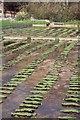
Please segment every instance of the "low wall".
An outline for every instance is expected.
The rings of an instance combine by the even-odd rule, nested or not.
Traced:
[[[70,28],[75,27],[79,27],[79,25],[69,24],[58,25],[56,24],[50,24],[49,27],[65,27]]]
[[[31,26],[40,27],[46,27],[46,24],[34,24]]]

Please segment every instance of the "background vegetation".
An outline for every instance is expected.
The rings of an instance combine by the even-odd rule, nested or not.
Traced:
[[[16,19],[19,20],[24,20],[28,19],[32,17],[36,19],[50,19],[48,20],[53,21],[57,22],[55,21],[59,22],[58,21],[62,22],[60,21],[65,22],[75,20],[80,20],[80,3],[74,2],[67,2],[69,3],[63,2],[58,3],[52,2],[53,3],[49,2],[48,3],[46,2],[42,3],[36,2],[31,3],[33,2],[18,3],[20,2],[16,3],[14,2],[13,4],[9,2],[10,3],[6,3],[5,1],[4,6],[5,9],[4,12],[7,10],[14,11],[14,13],[15,15],[17,11],[18,12],[16,16]]]

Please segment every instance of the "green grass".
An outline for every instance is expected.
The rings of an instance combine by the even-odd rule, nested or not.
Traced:
[[[73,20],[75,21],[70,21],[63,23],[66,24],[80,24],[80,21]]]
[[[28,20],[20,21],[15,21],[7,20],[4,20],[0,21],[0,27],[8,27],[12,26],[21,25],[34,24],[47,24],[49,22],[43,21],[45,20],[35,21]]]
[[[34,21],[36,20],[33,21],[29,20],[19,21],[13,20],[15,21],[8,20],[4,20],[0,21],[0,27],[6,27],[20,25],[33,24],[45,24],[49,23],[43,20],[36,21],[38,20]],[[69,21],[64,23],[65,24],[80,24],[80,21],[75,21],[77,20],[73,21]]]

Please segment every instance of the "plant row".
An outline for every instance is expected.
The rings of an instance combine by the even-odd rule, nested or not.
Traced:
[[[8,30],[10,34],[12,34],[16,36],[16,35],[18,36],[19,35],[19,36],[22,36],[23,35],[24,36],[24,35],[27,35],[28,36],[28,35],[30,36],[33,35],[34,36],[35,35],[35,36],[38,36],[41,35],[41,36],[44,36],[44,35],[47,36],[48,33],[52,30],[54,29],[54,31],[52,32],[52,34],[50,33],[51,36],[54,36],[54,33],[58,31],[58,29],[60,29],[60,28],[58,28],[56,29],[56,28],[50,28],[49,30],[48,28],[45,27],[37,27],[37,30],[36,30],[36,27],[27,28],[27,29],[25,28],[25,29],[19,29],[18,30],[16,29],[16,30],[12,30],[12,31]],[[69,30],[76,30],[74,28],[65,28],[66,29],[69,31]],[[5,30],[7,35],[9,33]],[[65,33],[62,33],[61,37]],[[68,33],[66,34],[68,36],[70,35]],[[64,30],[64,28],[61,28],[61,31],[63,29]],[[16,32],[14,33],[14,32]],[[36,33],[38,33],[36,34]],[[53,34],[53,35],[52,34]]]
[[[20,104],[19,108],[16,109],[15,112],[14,112],[10,114],[14,117],[19,117],[26,118],[31,117],[36,115],[35,110],[38,109],[39,105],[43,104],[42,103],[43,97],[44,99],[44,94],[46,94],[51,88],[59,78],[58,74],[58,70],[63,66],[64,66],[64,58],[62,62],[62,59],[60,59],[60,56],[59,56],[56,61],[54,67],[50,69],[50,70],[46,76],[47,77],[45,77],[33,88],[34,89],[30,91],[31,95],[28,96],[30,97],[26,97],[24,101],[22,101],[24,102]],[[65,49],[64,50],[65,52]]]
[[[79,110],[80,106],[80,84],[79,77],[76,72],[75,72],[73,76],[71,77],[69,85],[69,89],[68,90],[65,98],[63,104],[62,102],[62,106],[65,108],[60,111],[63,113],[68,114],[68,117],[67,115],[61,116],[60,115],[59,119],[66,119],[67,120],[68,118],[72,118],[72,120],[74,120],[78,118],[80,113],[80,108]]]
[[[57,41],[53,41],[49,42],[47,41],[42,44],[35,47],[28,51],[25,51],[25,52],[21,54],[13,60],[8,62],[8,63],[3,65],[2,68],[3,70],[14,65],[27,57],[27,56],[36,51],[43,48],[48,45],[53,44]]]
[[[67,28],[66,32],[65,32],[62,34],[58,36],[60,37],[64,35],[66,35],[73,31],[72,29],[68,30]]]
[[[79,41],[76,41],[72,42],[67,48],[66,46],[64,53],[63,51],[61,55],[63,55],[61,56],[65,58],[65,56],[66,58],[68,54],[74,47],[78,42]]]
[[[58,29],[47,29],[49,30],[45,32],[47,33],[43,34],[44,36],[49,35],[52,33],[52,35],[54,35],[58,33],[64,29],[60,28]],[[50,34],[50,32],[51,32],[51,33]]]
[[[63,29],[56,34],[54,35],[58,35],[60,37],[62,34],[67,33],[68,30],[69,29],[65,28]]]
[[[15,53],[21,50],[23,50],[31,46],[37,44],[35,43],[39,43],[35,41],[28,43],[24,45],[22,45],[19,47],[15,49],[13,49],[5,53],[4,56],[7,56],[13,53]]]
[[[65,120],[63,119],[67,120],[68,119],[74,120],[78,120],[79,119],[80,109],[79,110],[80,106],[80,86],[79,77],[80,79],[79,74],[79,68],[78,63],[79,57],[76,62],[75,63],[75,64],[69,66],[73,66],[75,70],[75,71],[71,78],[70,77],[69,85],[66,95],[66,96],[63,100],[62,107],[63,105],[63,109],[61,111],[62,115],[58,117],[60,118],[59,119],[63,120],[61,119]]]
[[[79,30],[78,29],[76,30],[72,33],[71,32],[70,36],[76,35],[76,34]]]
[[[48,35],[52,35],[53,36],[58,34],[59,37],[63,35],[67,35],[71,32],[72,34],[74,29],[70,29],[66,28],[65,29],[63,28],[59,28],[57,29],[49,29],[51,30],[48,29],[47,31],[43,31],[43,34],[42,32],[37,35],[41,35],[46,36]],[[34,33],[30,34],[33,35],[34,35]],[[36,33],[35,34],[36,36]]]
[[[13,47],[17,45],[19,45],[23,42],[28,40],[26,39],[22,40],[18,40],[14,43],[8,45],[2,48],[5,50]]]
[[[10,80],[11,81],[5,84],[4,85],[2,88],[2,90],[0,90],[0,93],[4,94],[6,97],[4,98],[8,97],[6,96],[12,93],[12,92],[15,88],[16,87],[23,82],[23,81],[28,80],[29,76],[32,74],[36,67],[38,67],[38,65],[42,62],[48,57],[49,53],[50,53],[56,50],[56,49],[66,43],[64,42],[66,41],[63,41],[59,43],[50,48],[40,56],[36,59],[33,61],[32,62],[32,63],[28,65],[20,72],[16,75],[15,76],[15,77]]]

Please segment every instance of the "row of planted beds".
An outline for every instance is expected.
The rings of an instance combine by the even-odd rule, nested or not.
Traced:
[[[0,90],[0,103],[4,102],[4,101],[8,96],[8,95],[12,94],[13,90],[19,85],[26,80],[28,80],[29,76],[34,72],[35,68],[47,58],[48,58],[49,54],[54,52],[55,51],[60,47],[64,45],[64,49],[63,49],[56,60],[54,65],[45,77],[41,80],[40,81],[36,86],[34,86],[33,90],[30,91],[31,94],[27,97],[25,99],[16,110],[12,113],[10,114],[14,117],[31,117],[36,115],[35,111],[41,104],[44,97],[44,94],[48,94],[47,93],[51,88],[59,79],[58,70],[62,67],[64,66],[65,62],[67,59],[67,57],[72,49],[77,45],[78,41],[75,41],[70,44],[67,46],[66,47],[67,42],[65,41],[59,41],[57,38],[56,40],[46,41],[45,40],[42,44],[35,46],[37,47],[32,48],[28,51],[26,51],[23,53],[22,53],[17,57],[13,60],[9,61],[8,63],[4,64],[3,65],[1,69],[3,69],[3,70],[14,65],[19,62],[27,56],[32,53],[39,49],[41,49],[49,45],[50,45],[50,47],[34,60],[29,64],[25,66],[25,68],[21,70],[18,74],[14,75],[16,76],[9,81],[11,82],[8,82],[1,87]],[[73,90],[73,94],[71,94],[71,97],[64,99],[67,101],[72,100],[76,102],[74,103],[62,103],[62,105],[67,106],[67,105],[78,106],[79,108],[79,103],[78,105],[77,101],[80,101],[80,98],[78,96],[78,92],[77,92],[79,89],[78,83],[79,83],[78,79],[75,83],[75,80],[79,78],[74,75],[73,76],[74,79],[71,78],[70,83],[70,87],[68,92],[70,97],[71,90],[72,92]],[[30,46],[34,44],[39,41],[35,41],[25,44],[24,44],[19,47],[15,49],[10,49],[11,48],[16,45],[18,45],[23,41],[17,41],[17,42],[4,47],[4,49],[8,49],[9,48],[9,51],[5,52],[3,55],[4,58],[7,54],[7,56],[21,50],[25,49]],[[71,112],[72,110],[75,113],[79,113],[80,111],[75,109],[74,111],[72,108]],[[61,110],[61,112],[66,112],[68,111],[69,114],[70,110],[62,110]],[[64,117],[60,116],[59,119],[63,119],[68,117],[62,116]],[[76,94],[76,97],[73,96]],[[68,116],[69,118],[71,117],[69,116]],[[74,88],[75,85],[75,90]]]
[[[47,37],[57,37],[55,36],[64,37],[74,37],[79,35],[79,30],[76,28],[54,28],[40,27],[30,27],[32,28],[29,28],[25,29],[27,28],[23,29],[12,29],[8,30],[8,33],[5,29],[3,32],[4,35],[7,36],[31,36],[40,37],[38,36]]]

